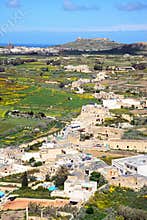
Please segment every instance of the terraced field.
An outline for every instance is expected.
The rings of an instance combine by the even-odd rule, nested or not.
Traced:
[[[62,121],[68,122],[79,113],[81,109],[82,105],[92,102],[96,101],[92,95],[88,94],[80,95],[72,93],[70,89],[60,88],[59,85],[62,82],[68,82],[80,78],[81,73],[75,73],[71,74],[71,79],[67,80],[67,75],[70,74],[60,70],[59,68],[51,66],[47,66],[43,58],[41,61],[31,63],[27,63],[20,65],[16,66],[8,65],[5,68],[5,72],[0,73],[0,137],[0,147],[11,145],[18,145],[22,143],[28,142],[43,135],[43,133],[48,131],[54,127],[60,129],[63,125]],[[33,112],[33,114],[41,113],[45,114],[46,118],[26,117],[10,117],[8,113],[10,111],[15,111],[15,110],[19,111],[23,113]],[[48,117],[54,117],[57,119],[53,121]],[[42,71],[45,69],[47,71]]]
[[[72,118],[77,116],[80,112],[82,105],[90,103],[99,102],[94,98],[95,86],[96,84],[90,82],[82,86],[84,87],[85,93],[81,95],[70,89],[72,82],[82,79],[94,79],[99,71],[94,70],[95,64],[102,66],[105,71],[108,66],[130,66],[134,63],[141,63],[142,65],[146,65],[146,57],[140,56],[105,55],[75,55],[66,57],[60,56],[56,57],[26,56],[6,56],[0,57],[0,60],[17,60],[18,62],[22,59],[26,61],[34,59],[34,61],[15,64],[10,64],[10,63],[1,65],[5,70],[4,72],[0,72],[0,147],[11,145],[18,145],[22,143],[28,142],[43,135],[53,128],[60,129],[64,126],[64,123],[69,122]],[[145,79],[147,78],[147,69],[128,72],[107,71],[108,79],[98,82],[105,92],[113,92],[124,95],[126,97],[135,97],[133,98],[147,96],[146,83]],[[90,68],[91,72],[88,73],[71,71],[65,71],[63,66],[72,65],[79,65],[81,64],[86,65]],[[20,111],[19,117],[10,117],[9,111]],[[50,60],[60,61],[59,65],[48,64],[47,61],[52,61]],[[48,117],[54,117],[57,119],[53,121]],[[45,117],[40,117],[40,115],[47,116]]]

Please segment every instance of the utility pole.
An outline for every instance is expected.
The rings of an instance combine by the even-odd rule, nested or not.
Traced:
[[[43,212],[44,208],[42,208],[41,211],[41,219],[43,219]]]
[[[26,208],[26,220],[29,220],[29,216],[28,209],[28,205]]]

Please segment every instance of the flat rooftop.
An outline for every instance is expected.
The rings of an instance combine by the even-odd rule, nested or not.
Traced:
[[[115,161],[121,164],[127,164],[135,166],[142,166],[147,165],[147,154],[145,155],[139,155],[131,157],[118,159],[112,160]]]

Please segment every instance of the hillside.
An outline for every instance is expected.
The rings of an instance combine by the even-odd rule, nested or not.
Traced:
[[[60,47],[69,49],[80,50],[88,50],[93,51],[93,50],[97,51],[110,50],[116,48],[117,48],[123,45],[123,44],[118,43],[110,40],[107,38],[99,38],[89,39],[77,38],[74,42],[70,42],[62,45],[60,45]]]
[[[147,42],[139,42],[141,43],[127,44],[123,45],[117,48],[113,48],[110,52],[112,52],[118,54],[118,53],[122,54],[127,53],[134,54],[138,54],[147,55]]]
[[[77,38],[74,42],[70,42],[59,46],[63,48],[63,49],[67,49],[83,51],[96,51],[101,53],[118,54],[126,54],[124,53],[134,54],[147,55],[147,42],[142,42],[130,44],[124,44],[109,40],[108,38],[97,38],[89,39]]]

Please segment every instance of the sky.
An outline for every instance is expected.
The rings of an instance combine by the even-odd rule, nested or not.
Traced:
[[[0,44],[10,42],[16,44],[36,44],[49,45],[58,44],[75,40],[78,37],[88,38],[99,37],[106,37],[119,42],[129,43],[147,41],[147,0],[0,0]]]

